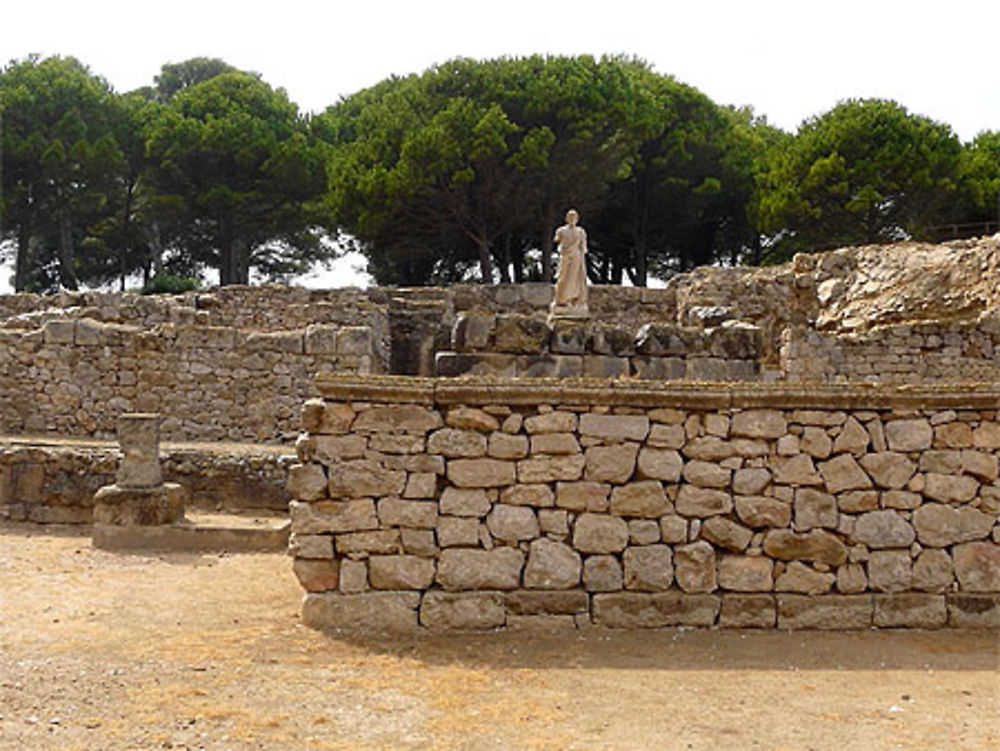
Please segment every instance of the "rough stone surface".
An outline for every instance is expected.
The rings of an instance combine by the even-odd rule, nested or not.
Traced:
[[[623,519],[603,515],[584,513],[578,517],[574,525],[573,542],[573,547],[584,553],[596,553],[601,554],[618,553],[624,550],[629,540],[628,528],[626,523]]]
[[[768,558],[730,555],[723,555],[718,562],[718,584],[722,589],[743,592],[759,592],[772,590],[773,586],[772,572],[774,563]]]
[[[675,551],[674,557],[675,575],[678,586],[685,592],[691,593],[708,592],[714,591],[717,587],[716,556],[714,548],[708,543],[704,541],[698,541],[691,544],[679,547]]]
[[[439,561],[436,580],[444,589],[452,591],[463,590],[515,589],[519,587],[521,574],[524,563],[524,554],[515,549],[503,547],[489,551],[459,548],[449,548],[442,551]]]
[[[568,589],[576,586],[580,583],[582,567],[581,555],[566,544],[544,539],[537,539],[532,542],[529,551],[527,563],[524,572],[524,587],[531,589]]]
[[[624,586],[623,572],[621,564],[615,556],[609,555],[593,555],[586,558],[583,565],[583,582],[586,589],[592,592],[610,592],[622,590]]]
[[[657,481],[635,481],[612,489],[610,507],[612,514],[620,516],[652,518],[656,518],[672,510],[661,483]]]
[[[965,506],[957,507],[935,503],[928,503],[915,510],[912,519],[917,538],[922,545],[933,547],[946,547],[956,543],[966,542],[986,538],[990,533],[996,521],[996,515],[984,513],[976,509]]]
[[[1000,592],[1000,545],[989,542],[971,542],[956,545],[952,552],[955,572],[961,590],[969,592]]]
[[[668,545],[635,546],[626,548],[623,554],[625,589],[648,591],[666,590],[672,585],[674,573],[672,552]]]
[[[369,582],[374,589],[391,590],[422,590],[430,587],[434,579],[435,571],[435,562],[430,559],[409,555],[377,556],[369,557]]]
[[[857,518],[852,535],[853,540],[874,549],[907,547],[912,544],[916,536],[914,528],[896,512],[889,510],[866,512]]]
[[[425,593],[421,601],[419,615],[421,625],[431,629],[450,630],[487,630],[502,627],[506,622],[506,611],[502,597],[499,593],[483,592],[457,593],[432,591]]]
[[[676,503],[676,510],[680,515],[694,517],[705,517],[729,513],[733,507],[733,499],[729,492],[715,489],[700,488],[684,484],[680,489]]]
[[[417,609],[421,596],[414,592],[382,592],[349,595],[329,593],[310,593],[303,600],[302,618],[304,625],[323,630],[341,630],[351,632],[409,632],[417,627]]]
[[[782,629],[852,630],[869,628],[872,624],[873,612],[873,603],[871,595],[828,595],[819,597],[795,594],[779,594],[777,598],[778,619],[777,626]]]
[[[638,454],[638,444],[632,443],[624,443],[610,446],[595,446],[587,449],[586,454],[585,479],[589,481],[623,483],[631,478],[636,465],[636,461]]]

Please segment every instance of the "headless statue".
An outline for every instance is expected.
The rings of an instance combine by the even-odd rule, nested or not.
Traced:
[[[554,299],[550,309],[550,319],[561,318],[589,318],[587,295],[587,280],[585,259],[587,248],[586,232],[578,223],[579,216],[577,210],[571,209],[566,213],[566,224],[556,230],[554,239],[558,246],[559,260],[558,274],[554,292]]]

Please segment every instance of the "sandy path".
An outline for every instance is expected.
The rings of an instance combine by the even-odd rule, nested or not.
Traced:
[[[1000,634],[985,632],[870,632],[843,634],[676,631],[622,633],[598,630],[570,633],[455,635],[389,640],[342,640],[314,632],[298,624],[300,591],[281,555],[123,556],[94,550],[79,530],[0,525],[0,749],[567,749],[1000,749]]]

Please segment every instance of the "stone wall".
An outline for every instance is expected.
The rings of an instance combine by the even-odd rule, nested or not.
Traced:
[[[36,444],[8,442],[0,446],[0,519],[42,523],[91,524],[95,490],[115,482],[120,453],[113,444]],[[181,484],[189,494],[189,507],[200,510],[284,512],[290,499],[284,485],[293,456],[267,447],[181,446],[167,444],[162,447],[162,467],[165,481]]]
[[[302,401],[315,393],[312,380],[317,372],[372,372],[377,364],[373,331],[370,327],[312,323],[304,328],[260,333],[232,327],[164,322],[149,328],[82,318],[49,319],[38,329],[1,329],[0,339],[0,434],[48,433],[113,438],[117,415],[129,412],[159,412],[165,416],[161,432],[170,440],[293,440],[297,432],[297,411]]]
[[[969,322],[939,321],[884,325],[862,332],[847,334],[830,334],[802,328],[790,328],[783,332],[779,370],[787,381],[912,383],[931,382],[997,382],[1000,378],[1000,319],[992,316],[982,316],[977,320]]]
[[[295,572],[306,590],[303,619],[314,627],[491,628],[527,623],[572,626],[657,627],[673,625],[771,628],[1000,627],[1000,413],[1000,392],[990,389],[655,385],[612,381],[492,381],[331,376],[318,381],[323,398],[306,402],[296,464],[289,472]]]

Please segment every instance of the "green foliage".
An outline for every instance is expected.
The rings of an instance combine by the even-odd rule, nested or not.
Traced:
[[[794,139],[784,148],[772,151],[772,160],[761,200],[762,226],[776,238],[768,254],[772,260],[782,260],[795,251],[825,249],[839,245],[884,242],[909,237],[921,238],[955,210],[962,146],[948,126],[911,113],[895,102],[871,99],[845,101],[825,114],[805,122]]]
[[[963,213],[960,220],[970,224],[973,231],[987,225],[994,231],[1000,231],[1000,160],[1000,131],[983,131],[963,150],[962,173]]]
[[[201,281],[195,277],[180,276],[164,273],[153,276],[142,288],[141,295],[168,294],[181,294],[199,289]]]

